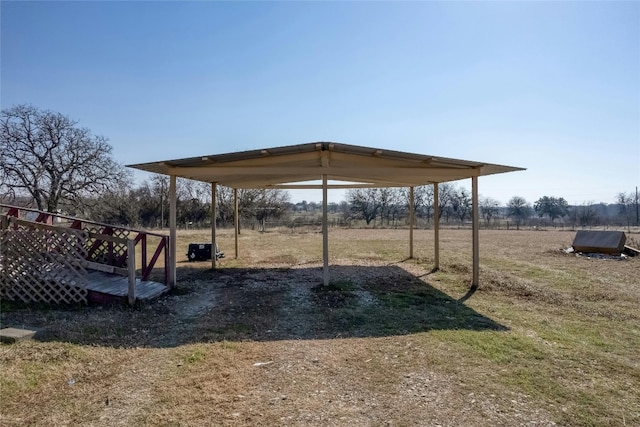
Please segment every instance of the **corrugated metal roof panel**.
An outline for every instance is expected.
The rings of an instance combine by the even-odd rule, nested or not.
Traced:
[[[384,186],[415,186],[438,182],[452,181],[471,177],[523,170],[523,168],[402,152],[398,151],[344,144],[333,142],[313,142],[304,144],[170,160],[130,165],[130,167],[150,172],[168,175],[174,175],[207,182],[214,182],[231,187],[254,188],[271,187],[275,184],[284,184],[317,179],[323,174],[327,174],[329,179],[342,181],[359,182]]]

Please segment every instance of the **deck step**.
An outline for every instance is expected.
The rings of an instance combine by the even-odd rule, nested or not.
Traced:
[[[128,278],[120,275],[112,274],[100,271],[88,270],[88,279],[87,290],[116,297],[127,297],[129,283]],[[136,300],[150,300],[159,297],[170,289],[162,283],[151,281],[143,281],[136,277],[135,294]]]

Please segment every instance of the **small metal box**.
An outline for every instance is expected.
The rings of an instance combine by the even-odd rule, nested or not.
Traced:
[[[190,243],[188,247],[188,251],[187,256],[189,261],[201,261],[210,260],[212,257],[212,243]],[[216,260],[224,257],[224,253],[221,253],[216,244]]]

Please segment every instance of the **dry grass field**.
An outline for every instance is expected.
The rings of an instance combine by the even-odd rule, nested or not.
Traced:
[[[206,230],[179,233],[178,287],[170,295],[139,307],[27,307],[2,301],[1,327],[39,327],[38,340],[0,346],[0,426],[40,425],[259,426],[370,426],[387,425],[410,426],[640,426],[640,258],[623,261],[580,258],[558,250],[571,244],[573,231],[481,231],[481,283],[476,293],[468,294],[471,271],[471,230],[441,230],[441,270],[433,273],[433,238],[430,231],[415,231],[415,259],[408,261],[408,230],[334,230],[330,231],[332,285],[323,289],[321,265],[322,238],[319,233],[255,232],[246,229],[240,236],[240,258],[234,260],[233,233],[223,229],[218,245],[228,255],[213,272],[209,262],[187,263],[187,243],[210,240]]]

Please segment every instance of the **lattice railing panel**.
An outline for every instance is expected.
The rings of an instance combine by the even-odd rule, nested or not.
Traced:
[[[113,225],[99,223],[74,217],[27,208],[8,205],[0,203],[0,212],[6,211],[6,215],[0,215],[0,229],[3,221],[11,223],[11,228],[16,229],[22,227],[33,228],[34,223],[65,228],[87,231],[89,238],[85,245],[87,252],[87,261],[107,265],[126,270],[128,266],[127,261],[129,257],[126,248],[126,239],[134,239],[140,249],[142,277],[146,281],[154,270],[157,261],[164,262],[164,284],[170,284],[169,277],[169,258],[168,254],[169,236],[153,233],[147,231],[130,229]],[[154,242],[151,244],[149,238]],[[9,225],[5,224],[4,229]]]
[[[106,235],[123,239],[125,239],[121,242],[115,242],[102,240],[94,235],[87,240],[87,260],[108,265],[125,268],[127,267],[126,256],[127,250],[126,241],[131,233],[130,230],[126,230],[113,227],[95,227],[87,226],[83,229],[94,234]]]
[[[87,273],[83,265],[87,254],[86,243],[89,235],[83,231],[47,226],[40,226],[47,228],[27,229],[22,227],[0,231],[0,297],[13,301],[59,303],[87,302],[87,292],[86,287],[88,279]]]

